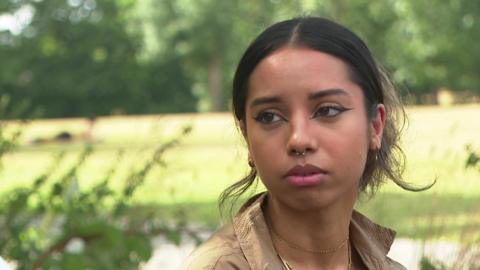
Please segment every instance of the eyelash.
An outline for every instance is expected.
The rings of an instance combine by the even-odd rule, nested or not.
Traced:
[[[351,110],[348,108],[346,108],[342,106],[334,105],[325,105],[327,106],[322,106],[317,109],[314,113],[312,117],[312,118],[321,117],[328,118],[332,118],[346,111]],[[337,112],[332,115],[329,115],[330,110],[336,110]],[[319,111],[326,110],[327,110],[326,114],[321,115]]]
[[[311,118],[313,119],[319,117],[325,118],[330,119],[328,118],[333,118],[346,111],[351,110],[351,109],[336,105],[325,105],[327,106],[322,106],[317,109],[313,114]],[[274,112],[266,111],[257,114],[254,118],[254,120],[260,123],[265,124],[273,124],[277,122],[282,120],[286,120],[285,118]],[[336,111],[332,116],[331,111],[332,110],[336,110]],[[271,118],[269,119],[265,119],[266,117]],[[274,119],[275,117],[279,118],[275,120]]]
[[[276,113],[267,111],[265,111],[257,114],[254,118],[254,120],[262,124],[273,124],[281,120],[285,120],[286,119],[280,116]],[[268,116],[273,118],[277,117],[280,119],[274,120],[267,120],[264,118]]]

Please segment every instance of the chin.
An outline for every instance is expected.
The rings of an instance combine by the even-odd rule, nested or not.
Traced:
[[[324,196],[317,194],[303,194],[299,196],[292,196],[287,199],[289,200],[284,202],[288,207],[298,211],[306,212],[317,211],[333,206],[339,200],[334,197],[330,195]]]

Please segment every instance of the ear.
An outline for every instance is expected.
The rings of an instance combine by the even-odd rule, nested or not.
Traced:
[[[386,110],[384,105],[382,104],[378,104],[374,116],[371,120],[370,125],[370,141],[369,146],[370,150],[376,150],[380,149],[382,141],[384,127],[385,127],[386,114]]]

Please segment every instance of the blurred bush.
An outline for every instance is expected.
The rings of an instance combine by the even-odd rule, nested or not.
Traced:
[[[151,236],[164,235],[172,242],[179,243],[184,224],[182,220],[163,220],[148,211],[139,211],[137,206],[132,202],[132,197],[137,189],[142,185],[149,172],[156,166],[167,166],[162,160],[163,154],[177,145],[185,135],[191,131],[187,126],[181,132],[177,138],[158,146],[148,160],[138,169],[134,170],[124,179],[122,188],[116,191],[109,186],[123,153],[120,149],[117,158],[101,181],[90,187],[82,187],[78,180],[77,174],[94,150],[92,146],[86,145],[82,153],[78,155],[77,160],[64,171],[58,172],[66,153],[57,153],[42,174],[38,175],[31,186],[19,187],[0,195],[0,254],[10,261],[15,262],[20,269],[137,269],[141,262],[147,261],[152,254]],[[15,149],[15,136],[4,137],[0,128],[0,158]]]

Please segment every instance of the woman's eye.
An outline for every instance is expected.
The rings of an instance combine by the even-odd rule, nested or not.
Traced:
[[[324,117],[329,118],[334,117],[345,111],[349,110],[349,109],[339,106],[323,106],[325,107],[321,107],[315,112],[313,117]]]
[[[265,124],[269,124],[277,122],[283,119],[278,115],[274,113],[270,112],[263,112],[261,113],[260,113],[255,117],[254,118],[256,121]]]

